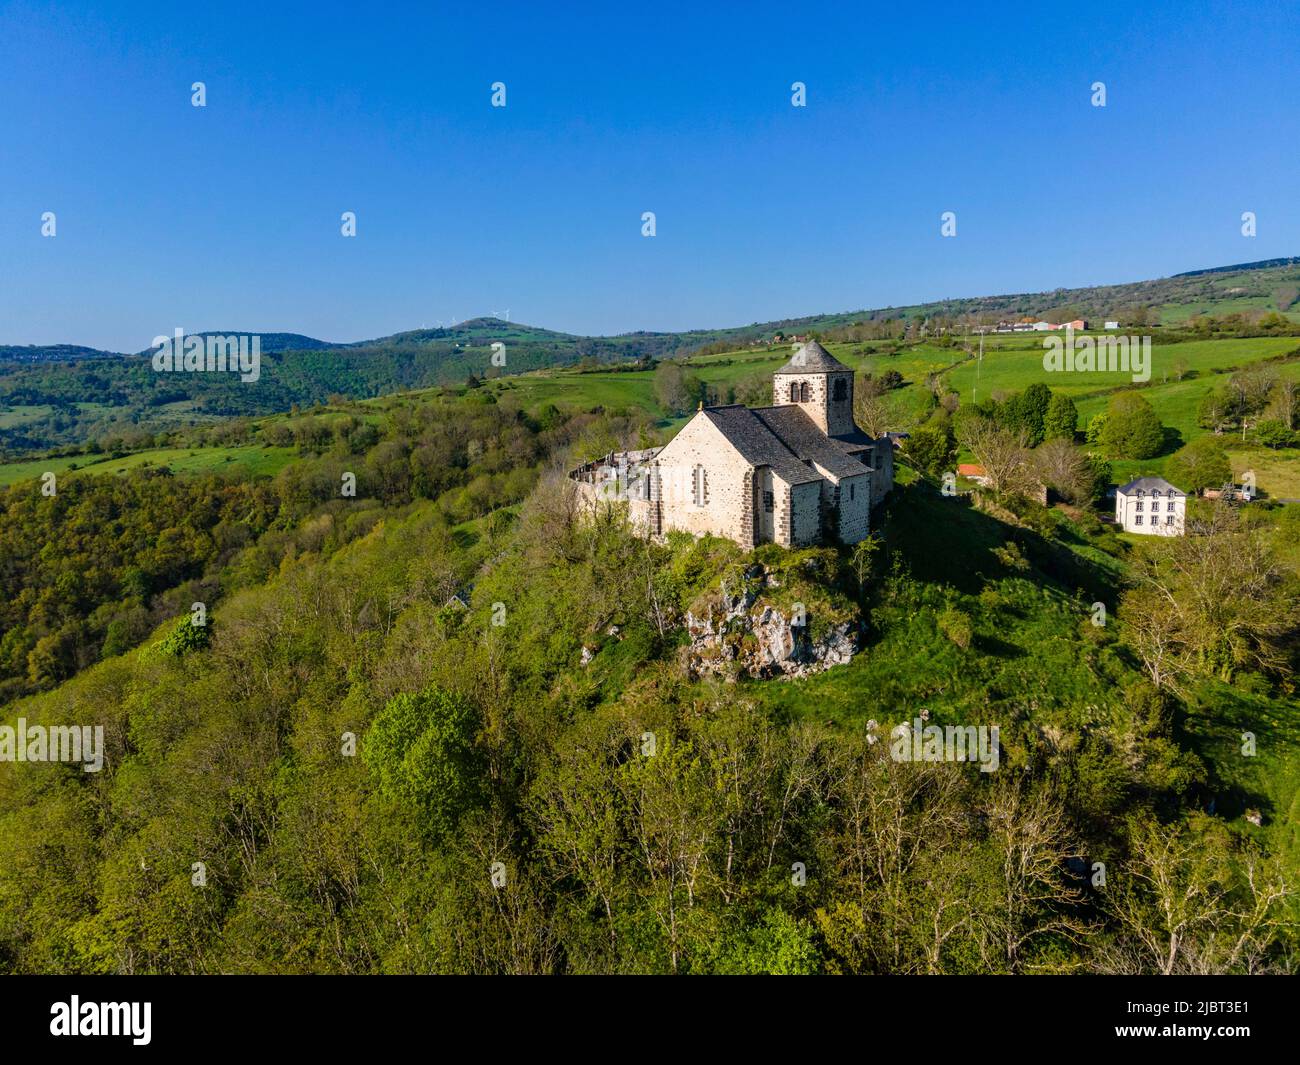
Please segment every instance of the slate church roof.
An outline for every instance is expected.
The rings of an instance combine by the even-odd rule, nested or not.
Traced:
[[[872,467],[853,455],[863,447],[857,440],[831,438],[824,434],[806,413],[796,405],[756,408],[738,405],[705,408],[703,413],[751,466],[770,466],[782,479],[794,485],[821,480],[822,476],[810,463],[815,463],[838,478],[864,473]]]
[[[740,404],[705,408],[703,413],[751,466],[768,466],[784,480],[792,484],[800,484],[820,480],[820,475],[803,461],[759,416],[760,411]],[[817,428],[808,419],[810,427]],[[765,407],[764,412],[775,409]]]
[[[794,355],[789,362],[776,371],[777,374],[822,373],[841,371],[848,372],[850,368],[840,362],[815,340],[809,340]]]
[[[824,434],[803,409],[795,405],[786,405],[755,409],[754,414],[780,441],[800,459],[811,459],[838,478],[863,473],[864,464],[851,456],[840,442]]]

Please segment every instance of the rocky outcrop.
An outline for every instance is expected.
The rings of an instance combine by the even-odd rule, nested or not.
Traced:
[[[708,597],[685,615],[689,643],[682,651],[683,664],[689,676],[719,675],[732,679],[747,677],[803,677],[849,661],[858,650],[860,626],[855,618],[817,618],[797,602],[777,603],[769,593],[778,586],[772,575],[761,565],[748,570],[740,588],[732,593],[724,582],[721,594]]]

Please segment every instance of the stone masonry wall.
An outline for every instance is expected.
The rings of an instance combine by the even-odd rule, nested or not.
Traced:
[[[893,456],[893,447],[889,438],[883,438],[875,443],[868,460],[876,472],[872,479],[871,490],[871,503],[873,507],[881,502],[884,496],[892,489],[894,480]]]
[[[839,520],[839,536],[842,543],[851,544],[859,542],[870,533],[870,521],[872,477],[870,471],[862,474],[844,478],[839,483],[838,490]]]
[[[663,530],[680,529],[697,535],[711,534],[732,539],[744,546],[753,546],[753,488],[748,465],[706,417],[697,415],[665,446],[656,459],[661,497]],[[705,506],[698,506],[694,498],[692,472],[698,466],[705,470]]]
[[[808,546],[819,542],[821,534],[821,482],[810,482],[803,484],[790,486],[789,494],[791,509],[790,539],[786,542],[788,546]]]

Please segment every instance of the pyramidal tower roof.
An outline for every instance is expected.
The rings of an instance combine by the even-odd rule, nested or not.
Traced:
[[[848,371],[849,368],[837,360],[817,341],[809,340],[796,351],[791,359],[775,373],[781,374],[788,373],[823,373],[837,371]]]

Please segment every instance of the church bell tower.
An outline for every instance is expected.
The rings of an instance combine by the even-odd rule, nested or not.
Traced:
[[[852,370],[838,361],[817,341],[810,340],[797,350],[791,359],[774,374],[774,406],[798,405],[823,432],[830,436],[850,435],[854,433],[853,404],[854,375]]]

